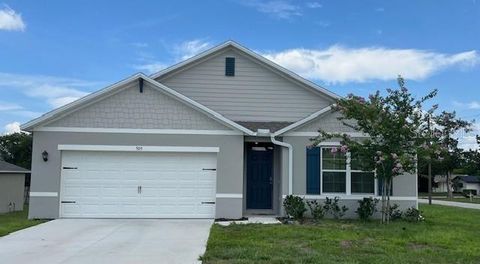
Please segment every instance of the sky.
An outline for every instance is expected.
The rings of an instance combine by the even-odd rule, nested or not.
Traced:
[[[342,96],[352,93],[365,96],[378,90],[397,87],[396,79],[399,74],[405,78],[409,89],[418,97],[438,88],[439,94],[431,103],[438,103],[442,110],[457,111],[458,115],[467,120],[480,119],[480,0],[364,1],[350,0],[306,1],[273,0],[181,1],[4,1],[0,0],[0,134],[18,131],[20,125],[44,113],[139,72],[150,74],[228,40],[234,40],[310,80]],[[480,121],[475,121],[473,133],[459,135],[464,148],[474,147],[474,133],[480,133]]]

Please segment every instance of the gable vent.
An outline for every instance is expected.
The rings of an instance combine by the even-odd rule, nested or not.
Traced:
[[[225,60],[225,76],[235,76],[235,58],[233,57],[226,57]]]

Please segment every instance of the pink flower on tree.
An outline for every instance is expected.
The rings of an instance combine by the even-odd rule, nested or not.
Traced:
[[[346,153],[348,150],[348,146],[344,145],[343,144],[340,148],[340,150],[342,153]]]

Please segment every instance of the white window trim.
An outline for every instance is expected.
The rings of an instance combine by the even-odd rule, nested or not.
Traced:
[[[365,172],[360,170],[351,170],[351,153],[349,152],[346,153],[346,169],[344,170],[327,169],[323,169],[323,149],[328,148],[338,147],[341,145],[340,142],[323,142],[317,145],[320,149],[320,192],[322,196],[328,195],[332,196],[364,196],[362,197],[369,196],[377,196],[378,183],[374,173],[374,193],[356,193],[352,194],[351,189],[351,176],[352,172]],[[345,193],[329,192],[324,192],[323,187],[323,172],[345,172],[345,178],[346,176],[345,185],[346,183]]]
[[[192,152],[196,153],[201,152],[208,152],[215,153],[219,152],[219,147],[204,147],[182,146],[134,146],[112,145],[58,145],[58,150],[88,151],[119,151],[142,152]]]

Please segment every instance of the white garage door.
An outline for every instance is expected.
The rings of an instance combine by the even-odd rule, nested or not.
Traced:
[[[62,167],[60,201],[60,217],[137,218],[214,218],[215,214],[216,175],[216,153],[194,153],[120,152],[80,151],[62,151]]]

